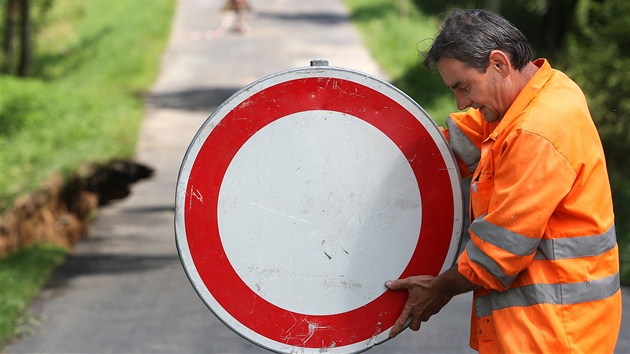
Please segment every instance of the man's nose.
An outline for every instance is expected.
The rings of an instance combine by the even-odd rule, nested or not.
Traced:
[[[458,110],[463,110],[471,106],[472,104],[472,100],[461,94],[457,94],[456,92],[456,102]]]

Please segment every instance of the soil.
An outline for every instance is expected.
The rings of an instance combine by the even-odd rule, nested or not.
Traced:
[[[41,188],[32,194],[19,198],[11,209],[0,217],[0,258],[25,247],[38,243],[53,243],[69,248],[86,234],[99,208],[115,200],[122,199],[129,195],[131,185],[139,180],[151,177],[154,169],[128,160],[118,160],[106,165],[93,165],[83,166],[68,179],[58,176],[54,176],[47,180]]]

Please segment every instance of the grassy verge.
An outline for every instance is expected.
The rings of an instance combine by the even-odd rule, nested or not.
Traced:
[[[44,245],[38,245],[33,247],[19,251],[0,261],[0,309],[0,350],[7,339],[19,334],[19,327],[15,326],[17,322],[27,322],[26,317],[21,317],[23,310],[38,293],[43,285],[49,278],[53,270],[66,259],[67,250],[58,246]]]
[[[33,66],[34,75],[27,79],[0,74],[0,207],[0,216],[11,207],[18,196],[29,193],[40,187],[44,180],[54,174],[61,173],[67,176],[83,163],[90,162],[101,163],[134,155],[139,128],[144,114],[144,95],[156,78],[159,67],[159,60],[167,42],[176,0],[54,0],[46,13],[34,12],[38,19]],[[66,250],[51,246],[35,246],[0,260],[0,350],[5,340],[16,334],[14,327],[20,314],[49,277],[54,268],[64,260]],[[3,5],[0,9],[0,18],[4,18]]]
[[[134,153],[137,134],[144,112],[143,93],[149,88],[157,73],[160,55],[168,37],[175,0],[89,0],[83,1],[55,0],[36,36],[33,79],[20,79],[9,76],[0,76],[0,164],[0,213],[10,207],[17,196],[35,190],[48,176],[58,172],[67,174],[85,162],[105,162],[115,158],[131,157]]]

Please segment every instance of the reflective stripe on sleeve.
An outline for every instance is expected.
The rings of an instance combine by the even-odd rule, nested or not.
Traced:
[[[540,241],[538,238],[530,238],[519,234],[488,222],[484,219],[485,214],[471,222],[470,230],[480,239],[513,254],[519,256],[525,256],[532,255],[536,250]],[[498,280],[504,287],[508,287],[516,278],[517,274],[511,275],[506,274],[499,264],[480,249],[472,242],[472,241],[467,244],[466,249],[470,260],[482,267]]]
[[[550,260],[570,259],[579,257],[596,256],[600,255],[610,250],[616,246],[616,235],[614,224],[610,229],[603,234],[546,240],[541,241],[534,259],[539,260],[545,259]]]
[[[475,299],[476,316],[478,318],[491,315],[493,311],[515,306],[524,307],[539,304],[568,305],[605,299],[615,294],[620,288],[619,278],[619,273],[607,277],[595,280],[575,283],[563,284],[537,284],[529,285],[517,288],[512,288],[502,292],[496,291],[484,296]]]
[[[458,125],[454,122],[450,116],[446,119],[446,125],[449,131],[449,143],[454,152],[457,154],[468,167],[472,173],[474,173],[479,162],[481,154],[480,151],[461,130]]]
[[[481,266],[493,276],[505,287],[507,287],[513,282],[517,275],[507,275],[497,263],[483,252],[471,241],[469,241],[466,246],[466,250],[469,258],[471,261]]]
[[[484,219],[485,214],[471,222],[470,230],[478,237],[482,240],[518,256],[527,256],[533,254],[539,246],[540,239],[527,237],[491,223]]]

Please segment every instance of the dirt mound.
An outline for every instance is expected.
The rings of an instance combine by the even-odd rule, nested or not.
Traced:
[[[10,210],[0,219],[0,258],[17,250],[40,242],[53,243],[70,248],[74,243],[85,235],[99,207],[107,204],[113,200],[124,198],[130,193],[130,186],[139,180],[150,177],[153,173],[152,168],[127,160],[120,160],[103,166],[84,166],[66,181],[60,176],[52,176],[38,191],[18,199]]]

